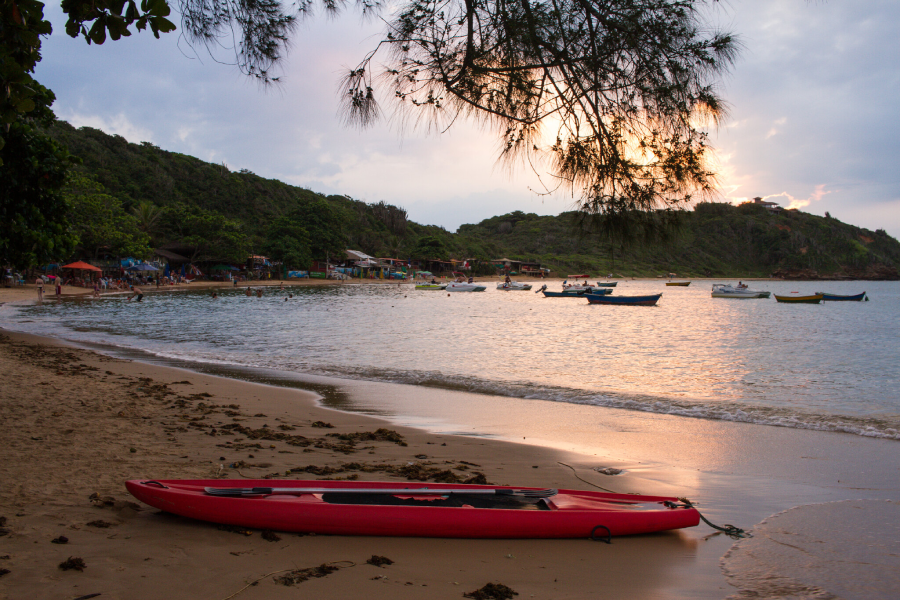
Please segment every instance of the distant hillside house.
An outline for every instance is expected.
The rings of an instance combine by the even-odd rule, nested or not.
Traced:
[[[753,200],[753,204],[759,205],[764,207],[770,212],[779,212],[784,210],[784,208],[778,204],[773,202],[764,201],[762,197],[755,197]]]

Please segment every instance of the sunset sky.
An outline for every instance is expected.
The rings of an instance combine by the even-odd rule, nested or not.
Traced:
[[[572,208],[574,198],[561,194],[540,197],[538,177],[524,168],[511,173],[496,164],[497,139],[469,123],[458,123],[445,133],[401,129],[388,119],[364,132],[344,127],[337,113],[337,87],[343,68],[354,66],[378,40],[379,23],[362,23],[352,10],[337,20],[320,16],[299,27],[278,88],[265,92],[230,65],[215,62],[204,49],[193,49],[175,32],[157,40],[147,31],[96,47],[65,35],[62,10],[51,2],[45,11],[56,31],[45,43],[36,78],[55,92],[57,116],[77,126],[92,126],[135,142],[148,141],[157,146],[329,194],[343,194],[369,202],[384,201],[407,208],[411,219],[455,230],[460,225],[515,210],[551,215]],[[722,201],[739,201],[757,196],[819,215],[828,211],[839,220],[900,236],[900,104],[900,3],[895,0],[808,2],[804,0],[732,0],[716,3],[714,22],[740,36],[743,49],[733,70],[721,84],[730,115],[710,138],[716,150]]]

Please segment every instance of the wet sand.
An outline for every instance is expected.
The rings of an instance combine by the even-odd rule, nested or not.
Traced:
[[[342,392],[322,399],[309,392],[228,379],[165,366],[118,359],[33,336],[0,332],[0,431],[0,517],[6,517],[0,551],[0,598],[72,598],[98,593],[104,598],[206,597],[275,598],[309,594],[318,597],[460,598],[490,582],[503,583],[524,598],[734,598],[803,596],[804,590],[856,598],[892,597],[900,565],[896,529],[900,484],[900,443],[850,436],[493,397],[391,384],[329,381]],[[480,472],[490,483],[588,489],[592,484],[624,492],[685,495],[700,503],[708,518],[749,528],[759,523],[757,537],[737,543],[705,526],[679,532],[615,539],[611,546],[584,540],[462,540],[281,535],[277,542],[175,517],[134,503],[122,485],[127,478],[260,477],[299,468],[336,469],[329,477],[394,480],[389,471],[361,472],[342,468],[351,462],[387,470],[452,471],[462,482]],[[221,435],[219,426],[236,422],[249,431],[267,428],[314,440],[307,446]],[[381,427],[397,431],[407,446],[381,440],[343,448],[326,434],[375,431]],[[326,563],[340,568],[330,574],[288,587],[275,582],[273,572],[312,568]],[[759,561],[787,539],[798,549],[772,562]],[[84,559],[85,570],[62,570],[57,566],[71,556]],[[843,562],[833,547],[854,547],[854,563]],[[379,568],[365,562],[374,555],[389,557],[395,563]],[[835,518],[854,526],[833,536]],[[594,469],[611,466],[626,472],[610,477]],[[867,499],[878,499],[877,510],[868,510]],[[65,535],[67,545],[51,541]]]
[[[4,372],[0,406],[0,426],[5,434],[0,467],[0,516],[7,518],[0,544],[1,598],[64,598],[100,593],[102,598],[226,598],[258,579],[263,580],[239,593],[241,598],[294,598],[299,592],[317,597],[458,598],[491,582],[505,584],[523,597],[582,598],[602,589],[612,597],[666,597],[675,583],[718,598],[728,589],[724,581],[689,582],[684,565],[695,561],[698,542],[679,532],[615,539],[612,546],[586,540],[465,540],[281,535],[278,541],[266,541],[257,530],[248,535],[169,515],[135,503],[123,488],[125,479],[142,478],[256,477],[302,467],[337,467],[348,462],[453,471],[463,480],[481,472],[489,483],[585,488],[560,461],[572,457],[543,448],[468,437],[438,435],[396,426],[407,446],[387,441],[360,443],[351,451],[337,447],[326,434],[374,431],[386,425],[382,420],[318,407],[312,394],[111,358],[26,335],[4,333],[0,345],[0,371]],[[210,435],[212,426],[236,420],[249,429],[272,428],[317,440],[306,448],[279,441],[254,442],[243,436]],[[276,571],[312,568],[329,562],[340,570],[287,588],[266,575]],[[342,471],[336,475],[391,480],[385,472]],[[84,560],[85,570],[62,570],[58,565],[71,557]],[[379,568],[366,563],[374,555],[389,557],[395,563]],[[61,536],[68,538],[67,544],[52,543]],[[314,427],[318,420],[334,428]]]

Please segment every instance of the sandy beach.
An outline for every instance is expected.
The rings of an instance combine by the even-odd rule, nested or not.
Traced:
[[[293,598],[297,597],[460,598],[491,583],[507,585],[520,598],[887,598],[900,588],[900,446],[895,441],[774,428],[610,411],[594,412],[594,424],[583,406],[553,407],[570,413],[558,422],[571,422],[571,449],[548,443],[512,443],[502,428],[517,407],[500,404],[482,411],[476,396],[456,409],[483,414],[481,427],[507,439],[435,433],[355,412],[330,408],[314,393],[208,375],[177,368],[115,358],[45,338],[0,331],[0,423],[4,440],[0,453],[0,598]],[[122,485],[127,479],[256,478],[272,475],[296,479],[347,478],[400,481],[412,476],[429,480],[448,471],[461,482],[480,479],[495,484],[587,489],[600,485],[618,491],[699,496],[710,519],[755,529],[756,536],[738,543],[704,525],[690,530],[615,539],[611,545],[583,540],[470,540],[320,536],[235,530],[167,515],[133,500]],[[347,393],[351,399],[395,395],[399,406],[408,401],[395,387],[356,381]],[[288,586],[277,581],[278,576],[323,565],[337,568],[328,574]],[[588,453],[578,440],[601,427],[606,453]],[[373,432],[386,428],[400,435],[350,443],[333,435]],[[34,286],[0,292],[0,302],[34,299]],[[408,395],[449,394],[453,392],[406,386]],[[595,470],[605,466],[623,468],[624,474],[610,477]],[[526,410],[515,417],[540,423],[541,414]],[[60,568],[69,558],[83,561],[83,570]],[[394,563],[378,567],[367,562],[376,555]],[[221,426],[239,424],[228,436]]]

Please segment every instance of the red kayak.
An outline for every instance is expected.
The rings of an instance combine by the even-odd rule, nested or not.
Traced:
[[[142,502],[170,513],[216,523],[277,531],[343,535],[400,536],[471,538],[597,538],[656,532],[699,525],[699,512],[675,498],[572,490],[408,482],[264,480],[133,480],[125,482],[129,492]]]

